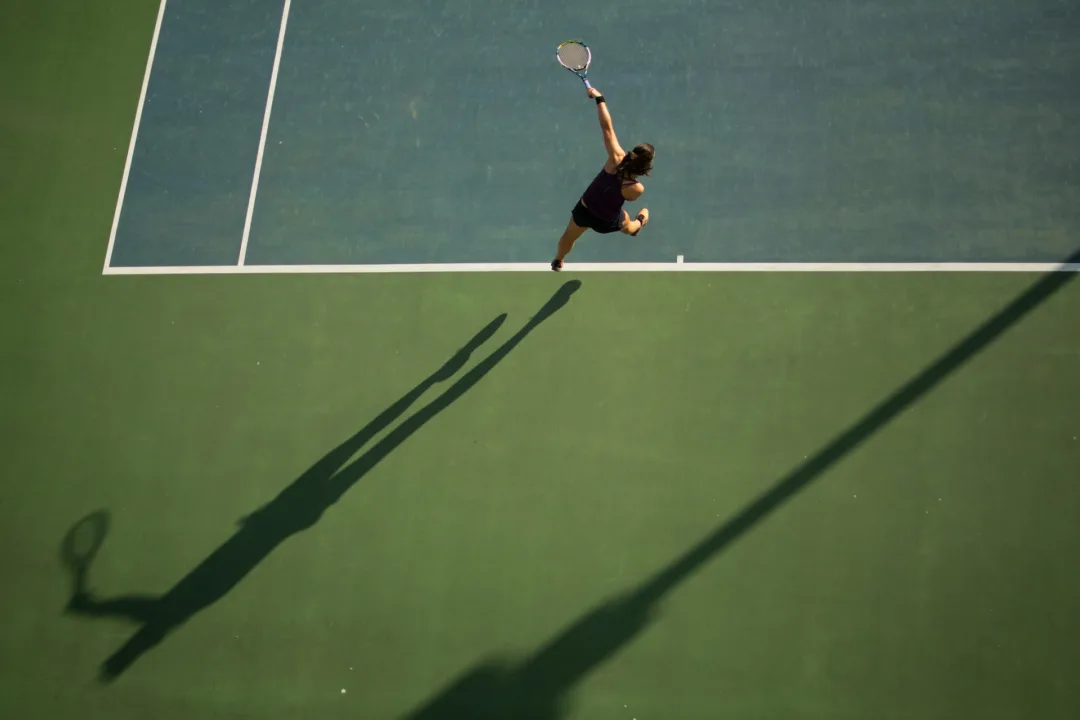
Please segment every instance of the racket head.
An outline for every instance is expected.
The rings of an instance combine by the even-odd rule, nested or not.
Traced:
[[[579,75],[586,72],[591,62],[591,51],[585,43],[579,40],[568,40],[559,44],[556,50],[556,57],[563,66]]]

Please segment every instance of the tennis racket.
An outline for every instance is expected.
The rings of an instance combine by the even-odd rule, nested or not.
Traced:
[[[587,78],[588,69],[591,62],[591,51],[583,42],[576,40],[562,42],[557,48],[556,55],[559,63],[578,76],[587,88],[592,88]]]

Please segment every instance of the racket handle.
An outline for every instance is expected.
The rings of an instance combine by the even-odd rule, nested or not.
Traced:
[[[587,78],[582,78],[584,84],[587,88],[592,89],[592,87]]]

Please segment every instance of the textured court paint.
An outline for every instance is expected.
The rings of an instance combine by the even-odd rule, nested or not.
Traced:
[[[604,160],[594,107],[578,82],[551,57],[558,39],[582,36],[594,47],[593,83],[605,92],[622,142],[651,141],[659,155],[643,201],[653,212],[650,227],[638,237],[586,235],[571,256],[574,262],[666,262],[679,253],[703,262],[1052,262],[1071,252],[1080,233],[1080,93],[1080,10],[1059,0],[950,0],[932,3],[753,3],[629,0],[615,4],[586,0],[551,13],[530,0],[466,3],[446,10],[421,2],[362,4],[318,0],[295,7],[251,241],[250,264],[546,262],[579,194]]]
[[[271,500],[317,460],[403,395],[502,311],[507,321],[467,366],[472,367],[519,328],[564,278],[521,279],[509,276],[156,278],[86,284],[40,303],[34,349],[17,355],[36,366],[32,382],[11,383],[5,392],[22,428],[6,466],[23,481],[4,486],[5,569],[23,591],[0,597],[6,626],[4,709],[89,719],[184,718],[198,705],[201,717],[406,717],[445,698],[459,677],[471,678],[483,694],[506,698],[526,661],[583,619],[603,631],[602,604],[663,567],[824,445],[1031,283],[1024,276],[799,275],[588,277],[572,304],[483,380],[368,473],[312,527],[285,542],[232,591],[164,641],[105,692],[93,685],[97,665],[128,637],[129,625],[61,616],[67,584],[50,562],[68,525],[96,506],[111,509],[113,529],[91,574],[101,598],[167,591],[232,536],[238,520]],[[865,717],[890,706],[898,717],[1009,716],[1067,717],[1080,703],[1072,677],[1080,586],[1068,562],[1080,548],[1075,522],[1080,496],[1066,479],[1080,457],[1075,441],[1078,340],[1067,328],[1080,298],[1074,288],[1050,301],[937,390],[672,593],[651,623],[567,692],[565,714],[540,714],[544,720],[585,720],[633,705],[641,716],[786,715],[801,707],[806,718]],[[436,398],[453,380],[430,389],[398,422]],[[586,655],[590,634],[578,630],[570,647]],[[346,705],[324,709],[344,686]]]
[[[513,691],[521,668],[569,630],[603,628],[605,604],[676,558],[1036,281],[1026,274],[597,274],[586,278],[573,304],[353,488],[341,504],[259,566],[247,581],[168,640],[116,686],[96,686],[95,667],[126,637],[127,623],[78,621],[63,613],[70,585],[56,563],[59,542],[74,521],[96,507],[110,509],[113,526],[89,579],[101,596],[167,590],[234,532],[237,522],[415,385],[500,312],[507,320],[473,362],[513,334],[568,275],[404,275],[101,278],[101,264],[157,5],[148,1],[121,15],[112,5],[71,0],[13,0],[0,4],[1,137],[5,242],[0,243],[0,583],[0,718],[101,720],[408,718],[466,678],[484,693]],[[1074,718],[1080,715],[1077,627],[1080,488],[1072,480],[1080,460],[1078,288],[1075,280],[950,379],[675,591],[649,626],[593,672],[575,680],[558,720],[678,718]],[[593,635],[577,633],[568,649],[595,647]]]
[[[111,259],[112,266],[237,263],[281,16],[281,3],[262,0],[184,0],[167,4]]]

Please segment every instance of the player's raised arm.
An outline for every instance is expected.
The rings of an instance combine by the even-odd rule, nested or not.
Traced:
[[[596,99],[598,118],[602,130],[605,147],[611,163],[617,165],[626,154],[619,143],[614,130],[612,120],[603,95],[594,88],[588,88],[588,97]]]

